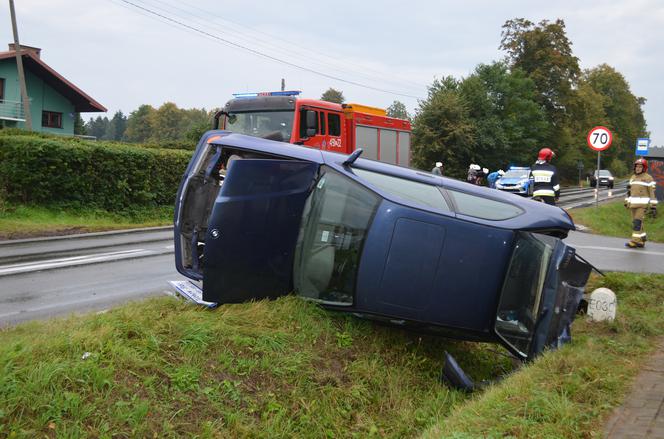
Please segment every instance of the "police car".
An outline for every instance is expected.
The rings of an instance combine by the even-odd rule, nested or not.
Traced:
[[[521,195],[527,196],[532,195],[533,187],[532,181],[530,177],[530,167],[510,167],[508,171],[496,182],[496,189]]]

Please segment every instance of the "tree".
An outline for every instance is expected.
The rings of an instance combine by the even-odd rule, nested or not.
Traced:
[[[627,163],[632,159],[637,138],[647,135],[646,124],[642,109],[645,99],[636,96],[631,92],[630,87],[623,75],[607,64],[602,64],[594,68],[584,71],[579,87],[587,87],[602,98],[597,100],[605,115],[603,122],[615,133],[612,145],[606,152],[607,163],[610,158],[617,158]],[[593,127],[588,125],[587,130]]]
[[[411,118],[406,108],[405,104],[404,104],[396,99],[386,110],[387,116],[400,119],[411,120]]]
[[[554,22],[543,20],[536,25],[531,21],[521,18],[505,21],[502,28],[500,49],[505,50],[510,68],[518,68],[524,71],[534,82],[539,94],[538,100],[546,109],[552,122],[558,126],[564,122],[565,109],[573,88],[580,73],[578,58],[572,55],[571,43],[566,34],[564,21],[559,19]]]
[[[183,111],[178,108],[177,105],[171,102],[166,102],[150,115],[151,120],[152,134],[149,140],[156,142],[177,140],[181,138],[181,128],[184,117]]]
[[[127,126],[127,117],[119,109],[114,115],[109,124],[108,131],[103,139],[110,140],[119,141],[124,139]]]
[[[467,167],[473,155],[474,135],[475,129],[470,118],[467,104],[459,92],[458,83],[453,77],[447,77],[441,80],[436,79],[429,88],[428,98],[420,103],[419,110],[414,121],[412,146],[413,164],[419,168],[429,170],[438,161],[443,161],[447,175],[459,177],[465,177]]]
[[[342,92],[331,87],[323,93],[321,97],[321,100],[332,102],[340,104],[344,103],[345,99]]]
[[[84,135],[87,133],[85,125],[85,123],[82,118],[81,119],[80,113],[75,113],[74,124],[74,134],[77,135]]]
[[[102,139],[106,134],[108,130],[109,123],[109,119],[106,117],[97,116],[96,120],[92,118],[85,124],[85,129],[89,135],[96,137],[98,139]]]
[[[152,135],[153,130],[152,125],[152,115],[156,110],[150,105],[144,105],[139,106],[137,110],[131,112],[127,120],[127,124],[125,134],[127,140],[131,142],[146,142]]]
[[[550,127],[544,111],[537,101],[537,93],[534,83],[519,69],[509,70],[504,63],[498,62],[491,64],[480,64],[469,77],[460,82],[459,89],[469,108],[469,115],[475,128],[474,162],[478,163],[491,169],[503,168],[511,164],[526,164],[531,163],[539,145],[549,136]]]

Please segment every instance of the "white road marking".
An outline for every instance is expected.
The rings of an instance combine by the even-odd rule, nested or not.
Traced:
[[[640,249],[627,249],[598,246],[585,246],[581,245],[571,244],[574,248],[579,249],[589,249],[606,251],[623,252],[638,254],[654,255],[659,256],[664,256],[664,252],[658,252],[648,251]]]
[[[90,264],[90,263],[117,259],[122,259],[139,255],[146,255],[154,252],[150,250],[140,249],[134,249],[130,250],[120,251],[115,252],[101,253],[79,256],[41,261],[0,266],[0,276],[5,275],[56,268],[68,266]]]

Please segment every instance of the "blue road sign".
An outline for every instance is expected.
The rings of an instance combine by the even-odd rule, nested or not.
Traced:
[[[638,156],[645,156],[648,154],[648,150],[650,142],[650,138],[638,138],[637,141],[635,154]]]

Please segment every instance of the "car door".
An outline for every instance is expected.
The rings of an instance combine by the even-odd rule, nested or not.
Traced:
[[[294,251],[305,201],[311,189],[318,171],[319,164],[304,161],[259,159],[235,160],[230,167],[211,213],[205,239],[203,275],[203,297],[206,301],[220,303],[237,303],[253,299],[272,298],[289,293],[293,289],[292,270]]]

